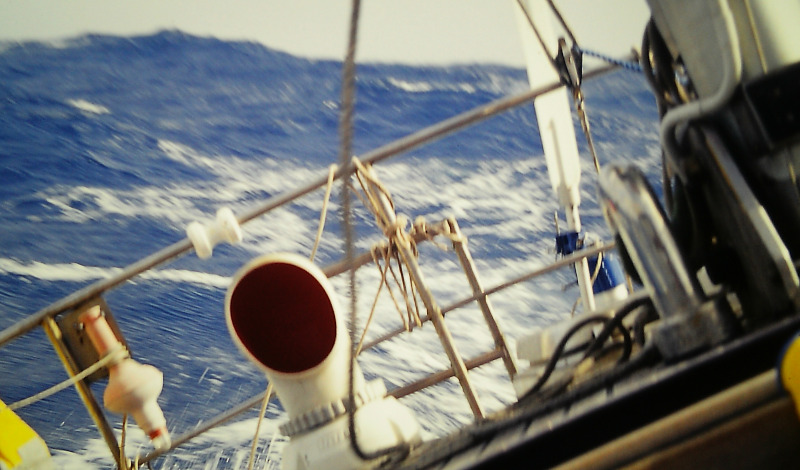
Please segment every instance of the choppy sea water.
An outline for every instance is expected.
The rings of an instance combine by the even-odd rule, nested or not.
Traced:
[[[56,300],[184,237],[185,227],[194,220],[208,220],[224,205],[240,214],[264,199],[319,178],[337,158],[340,63],[298,58],[257,45],[165,32],[145,37],[88,36],[57,43],[4,44],[0,58],[0,328],[5,328]],[[137,361],[157,366],[165,374],[161,400],[171,433],[176,436],[266,388],[265,377],[238,352],[227,332],[223,312],[224,295],[231,277],[240,266],[259,254],[283,251],[310,254],[324,196],[321,190],[245,226],[243,244],[216,248],[213,259],[204,262],[190,254],[105,295]],[[493,286],[552,260],[556,201],[550,188],[531,106],[524,106],[378,166],[378,175],[393,194],[398,213],[435,222],[451,216],[458,218],[485,286]],[[357,155],[458,113],[527,88],[524,70],[495,66],[414,67],[395,65],[361,65],[358,69],[354,147]],[[657,185],[659,170],[656,111],[643,78],[622,70],[585,85],[588,110],[601,162],[639,165]],[[75,392],[70,389],[18,411],[47,441],[60,468],[109,468],[114,464]],[[491,297],[495,312],[509,340],[565,317],[577,296],[573,276],[566,270]],[[382,378],[390,390],[448,365],[431,324],[365,353],[360,362],[368,378]],[[36,331],[0,350],[0,398],[8,404],[31,395],[66,377],[43,332]],[[154,462],[154,468],[245,468],[258,412],[254,410]],[[428,436],[444,435],[470,419],[470,411],[454,380],[401,400],[416,412]],[[466,297],[468,286],[454,254],[428,244],[419,246],[422,270],[441,306]],[[492,347],[478,309],[470,307],[451,313],[446,320],[464,357],[472,357]],[[480,401],[494,411],[515,398],[499,362],[472,372]],[[276,468],[284,438],[276,432],[283,415],[279,402],[271,403],[260,437],[257,467]],[[585,157],[582,214],[586,230],[608,237],[598,208],[592,163]],[[342,258],[338,199],[334,198],[316,262],[323,266]],[[378,270],[367,266],[357,277],[359,313],[362,325],[377,289]],[[357,247],[364,251],[381,238],[370,215],[360,206],[356,207]],[[368,338],[400,326],[399,316],[385,293]],[[141,433],[132,427],[127,438],[129,456],[150,451]],[[345,279],[333,279],[343,297],[347,291]],[[91,386],[102,397],[104,381]],[[119,416],[110,416],[115,429],[120,430]]]

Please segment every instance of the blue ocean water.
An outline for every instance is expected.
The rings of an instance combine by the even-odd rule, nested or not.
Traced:
[[[69,293],[183,238],[187,223],[210,219],[220,206],[242,212],[263,199],[317,179],[337,157],[341,63],[298,58],[252,43],[223,41],[170,31],[142,37],[87,36],[55,43],[4,44],[0,53],[0,330]],[[265,388],[267,380],[236,351],[225,327],[222,303],[231,274],[257,254],[279,251],[310,253],[322,201],[319,191],[246,226],[243,244],[218,247],[210,262],[188,255],[105,296],[137,360],[160,367],[166,380],[160,401],[173,434],[179,434]],[[436,221],[452,215],[458,218],[486,286],[496,284],[552,259],[553,213],[558,208],[549,185],[531,106],[524,106],[379,166],[379,175],[393,194],[399,212]],[[437,67],[367,64],[358,66],[354,151],[358,154],[495,99],[525,90],[527,84],[524,70],[488,65]],[[656,185],[658,177],[657,115],[643,78],[622,70],[585,85],[589,114],[602,163],[619,161],[641,165]],[[73,390],[67,390],[19,412],[47,441],[61,468],[110,468],[108,453]],[[509,338],[564,317],[576,297],[568,271],[492,298]],[[66,377],[44,334],[38,331],[0,350],[0,397],[7,403],[25,398]],[[390,389],[447,365],[431,327],[412,333],[420,338],[394,340],[361,360],[367,376],[382,378]],[[243,468],[255,427],[255,411],[156,462],[154,468]],[[416,410],[427,433],[438,436],[469,420],[469,409],[452,381],[404,402]],[[442,306],[465,296],[466,285],[453,254],[428,246],[421,250],[423,268]],[[488,409],[497,409],[514,397],[500,365],[475,371],[478,392]],[[491,344],[477,316],[467,311],[447,321],[468,358]],[[584,161],[583,220],[587,229],[607,237],[596,201],[592,163]],[[337,203],[334,199],[317,261],[323,266],[342,257]],[[273,423],[263,429],[258,465],[271,469],[282,442]],[[380,238],[369,214],[358,208],[358,248],[365,249]],[[375,268],[359,277],[359,303],[368,311],[375,289]],[[398,315],[387,307],[374,327],[378,333],[398,326]],[[132,430],[130,452],[147,453],[147,443]],[[280,419],[283,410],[275,402],[267,414]],[[101,397],[103,382],[92,386]]]

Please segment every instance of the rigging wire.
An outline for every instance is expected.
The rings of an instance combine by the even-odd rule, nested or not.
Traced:
[[[341,111],[339,126],[340,141],[339,164],[346,171],[342,179],[341,190],[342,209],[341,214],[345,246],[345,260],[349,264],[354,257],[354,229],[352,221],[352,212],[349,182],[352,171],[350,167],[350,160],[352,152],[352,122],[355,94],[355,51],[357,39],[357,27],[360,10],[360,0],[353,0],[349,30],[347,49],[342,71]],[[351,349],[348,372],[348,400],[349,404],[348,421],[348,427],[351,446],[358,457],[363,460],[369,459],[358,444],[355,432],[355,395],[354,391],[355,355]],[[357,304],[355,270],[351,268],[348,273],[348,282],[351,348],[354,343]]]
[[[557,54],[554,54],[549,51],[546,44],[537,27],[530,13],[522,0],[517,0],[517,4],[523,12],[524,16],[535,35],[541,47],[554,69],[563,80],[565,78],[561,76],[560,66],[556,62],[555,58]]]
[[[575,105],[584,135],[586,139],[588,148],[592,157],[593,164],[598,175],[600,171],[600,165],[590,128],[588,116],[586,112],[583,93],[578,85],[573,90],[573,96]]]
[[[340,141],[339,164],[345,171],[341,187],[342,209],[342,221],[345,243],[345,259],[349,265],[355,257],[354,240],[355,236],[353,223],[349,180],[353,170],[351,165],[353,126],[353,115],[355,95],[355,58],[358,24],[360,12],[360,0],[353,0],[349,29],[347,50],[342,72],[341,112],[339,125]],[[348,424],[350,444],[355,454],[362,460],[371,460],[397,452],[405,455],[410,449],[404,444],[370,453],[365,452],[359,445],[356,433],[355,418],[356,407],[355,406],[354,379],[356,355],[353,349],[356,342],[357,305],[355,269],[350,268],[348,278],[348,290],[350,298],[350,336],[351,346],[348,376],[349,401]]]
[[[552,0],[547,0],[547,2],[556,17],[559,21],[562,27],[565,31],[573,44],[577,45],[578,42],[576,38],[571,29],[566,22],[563,16]]]
[[[564,39],[560,38],[556,55],[552,54],[548,49],[545,42],[530,13],[522,0],[517,0],[518,5],[522,11],[527,21],[550,63],[564,85],[568,87],[572,93],[574,103],[581,125],[596,171],[599,172],[600,166],[590,129],[589,122],[585,107],[583,94],[581,89],[582,73],[582,50],[578,45],[576,38],[552,0],[547,0],[548,5],[569,37],[573,47],[567,47]]]

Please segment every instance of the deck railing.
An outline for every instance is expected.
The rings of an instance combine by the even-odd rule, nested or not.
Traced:
[[[453,367],[388,392],[397,397],[405,396],[456,375],[465,384],[468,370],[501,358],[510,377],[515,375],[517,367],[492,312],[488,297],[500,291],[613,248],[613,243],[600,245],[574,253],[551,264],[499,285],[486,289],[482,287],[463,237],[453,237],[453,245],[467,277],[473,294],[443,309],[434,304],[428,305],[428,313],[421,321],[434,321],[444,326],[444,314],[462,307],[472,302],[477,302],[494,340],[496,348],[466,361],[453,349],[451,341],[444,339]],[[185,238],[170,245],[104,279],[95,282],[34,313],[0,332],[0,348],[39,327],[44,329],[68,374],[73,379],[81,373],[85,360],[77,358],[69,343],[68,336],[59,320],[70,314],[76,314],[93,305],[104,303],[103,297],[105,293],[128,282],[144,272],[169,262],[190,252],[193,247],[189,239]],[[426,128],[374,150],[360,157],[362,164],[370,165],[403,153],[521,105],[532,102],[534,98],[560,87],[561,83],[553,83],[546,86],[494,101]],[[90,389],[88,380],[74,380],[74,385],[120,468],[127,468],[128,461],[100,405]],[[259,394],[224,412],[182,435],[176,436],[168,450],[152,452],[138,462],[145,463],[251,408],[264,399],[264,394]],[[251,210],[237,217],[238,223],[243,224],[323,187],[330,182],[326,171],[326,174],[297,189],[270,198]],[[330,265],[323,270],[330,277],[349,271],[372,261],[374,253],[368,252]],[[363,345],[363,349],[369,349],[404,332],[404,327],[384,335]],[[468,385],[464,388],[476,418],[482,418],[482,412],[476,398]],[[355,163],[335,170],[334,179],[351,176],[357,171]],[[450,233],[461,234],[456,221],[451,219],[439,224],[439,228],[445,227]],[[586,79],[606,73],[617,67],[612,65],[584,73]],[[416,242],[423,241],[436,233],[414,233],[411,238]],[[391,243],[383,243],[374,248],[379,251],[396,249]]]

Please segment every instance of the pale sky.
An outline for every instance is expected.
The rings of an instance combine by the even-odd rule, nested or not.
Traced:
[[[74,37],[87,33],[111,34],[124,36],[150,34],[165,29],[177,29],[194,35],[260,42],[269,47],[304,57],[340,59],[344,56],[351,1],[344,0],[0,0],[0,40],[54,40]],[[511,0],[362,0],[357,60],[367,62],[395,62],[417,64],[491,63],[523,66],[522,53]],[[648,13],[645,0],[556,0],[583,48],[621,56],[640,43]]]

